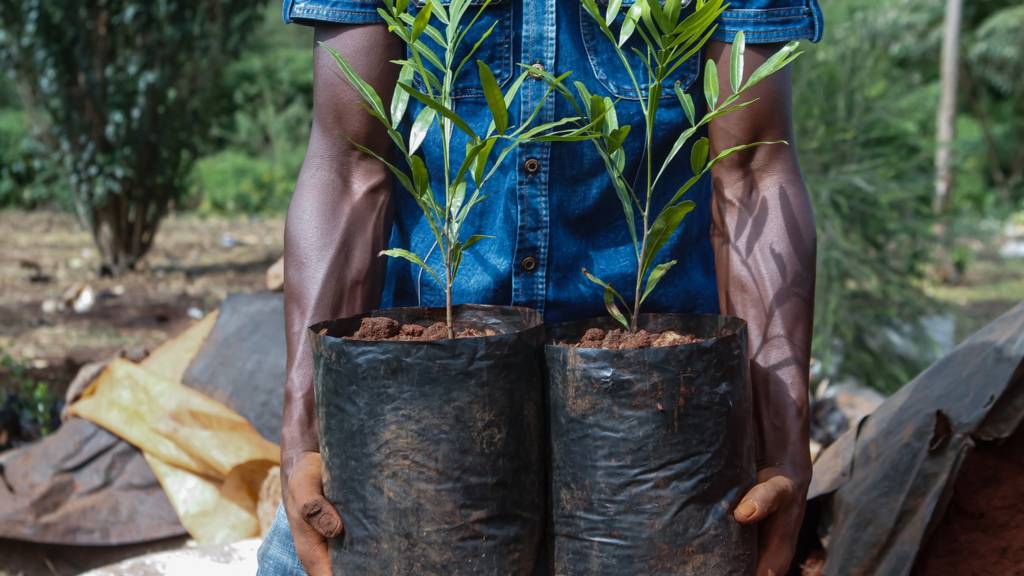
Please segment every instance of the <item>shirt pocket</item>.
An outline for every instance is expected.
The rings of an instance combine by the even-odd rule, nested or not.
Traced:
[[[618,98],[638,100],[647,97],[649,91],[646,85],[645,67],[641,59],[634,53],[633,48],[641,51],[645,51],[645,44],[638,33],[634,33],[622,48],[626,58],[637,79],[642,85],[640,91],[636,90],[609,40],[581,3],[580,10],[580,22],[583,44],[595,78],[610,94]],[[662,98],[674,97],[673,87],[678,81],[685,90],[690,86],[699,74],[702,50],[695,54],[680,66],[663,83]],[[611,28],[617,35],[629,7],[635,4],[635,0],[623,0],[620,12]],[[692,0],[684,3],[684,10],[688,13],[693,11]],[[608,0],[595,0],[602,10],[607,9]]]
[[[452,98],[483,97],[475,60],[482,60],[490,67],[500,87],[504,88],[511,79],[514,73],[512,41],[513,31],[513,13],[511,0],[492,0],[469,30],[457,49],[453,61],[456,66],[461,62],[488,29],[494,26],[494,30],[462,69],[452,88]],[[462,19],[464,25],[470,23],[485,0],[471,0],[470,5]],[[444,61],[443,49],[431,38],[424,36],[426,44]],[[426,0],[413,0],[409,8],[414,14],[426,4]],[[413,85],[422,92],[426,91],[422,78],[417,74],[414,78]],[[424,65],[432,72],[440,77],[442,72],[429,62],[424,61]],[[443,24],[433,15],[430,24],[443,31]],[[441,4],[448,6],[452,0],[442,0]]]

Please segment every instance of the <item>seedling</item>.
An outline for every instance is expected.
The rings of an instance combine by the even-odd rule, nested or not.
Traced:
[[[466,35],[490,4],[490,0],[479,3],[470,14],[471,0],[452,0],[447,4],[434,0],[428,0],[414,17],[408,10],[409,0],[386,0],[378,11],[389,27],[408,47],[408,58],[394,61],[401,68],[389,111],[371,86],[361,78],[338,52],[328,47],[347,80],[359,94],[367,111],[385,127],[404,166],[393,164],[376,152],[356,143],[358,149],[383,163],[403,188],[410,193],[422,211],[435,237],[435,247],[440,253],[444,269],[436,270],[417,254],[401,248],[384,249],[383,255],[404,259],[420,267],[445,289],[448,338],[454,337],[452,314],[452,289],[464,254],[478,242],[489,237],[479,234],[464,236],[463,225],[471,211],[484,201],[486,184],[517,145],[530,141],[578,141],[595,137],[590,127],[573,125],[579,118],[563,118],[551,122],[535,123],[544,99],[539,100],[532,113],[517,126],[511,126],[509,107],[530,72],[525,68],[503,93],[491,69],[481,60],[475,61],[480,83],[492,120],[485,133],[480,134],[454,109],[453,86],[480,47],[485,43],[497,24],[491,25],[458,61],[456,53],[466,39]],[[428,132],[434,125],[440,130],[443,162],[439,165],[427,166],[419,152]],[[409,107],[410,98],[424,105],[413,121],[407,137],[398,130]],[[443,170],[444,194],[435,194],[431,186],[432,170]],[[555,77],[545,75],[548,84],[546,96],[556,89],[565,94],[561,83],[570,73]],[[453,133],[457,130],[469,138],[464,150],[452,150]],[[441,30],[432,23],[432,16],[443,25]],[[417,76],[424,91],[413,86]]]
[[[582,0],[583,5],[613,48],[637,94],[647,94],[639,101],[644,118],[642,172],[636,179],[625,176],[626,157],[623,145],[630,136],[631,125],[618,126],[615,100],[590,94],[582,83],[574,83],[586,114],[600,134],[594,143],[604,163],[622,207],[637,260],[632,307],[614,287],[585,269],[583,275],[603,289],[605,306],[611,316],[631,332],[635,332],[642,305],[668,271],[678,263],[674,260],[657,263],[658,254],[694,207],[694,202],[682,198],[717,163],[734,153],[756,146],[786,142],[756,142],[729,148],[709,159],[709,139],[702,135],[692,143],[690,159],[693,176],[680,186],[660,208],[652,206],[653,192],[674,158],[709,122],[753,103],[756,99],[740,101],[745,92],[798,57],[796,41],[789,43],[761,65],[744,82],[743,75],[745,40],[742,31],[736,35],[732,47],[729,83],[733,93],[720,100],[718,72],[714,62],[709,60],[705,68],[703,90],[708,112],[698,119],[692,97],[677,82],[674,91],[689,123],[657,165],[652,153],[652,140],[655,129],[665,130],[665,126],[656,126],[665,81],[688,59],[694,55],[707,43],[716,27],[715,22],[725,9],[724,0],[696,0],[695,12],[683,18],[682,0],[638,0],[628,8],[617,31],[611,30],[622,10],[622,0],[610,0],[603,14],[595,0]],[[623,47],[634,34],[642,39],[643,49],[632,49],[642,62],[644,69],[634,72]]]

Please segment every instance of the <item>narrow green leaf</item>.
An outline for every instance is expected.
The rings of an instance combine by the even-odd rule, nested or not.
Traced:
[[[391,124],[395,126],[399,125],[403,119],[408,106],[409,96],[406,92],[396,85],[392,98],[391,107]],[[398,78],[399,82],[411,83],[415,71],[413,67],[408,65],[401,65],[400,72]]]
[[[449,213],[457,226],[462,223],[458,221],[457,217],[465,200],[467,185],[464,179],[455,183],[448,206]]]
[[[412,97],[426,106],[433,109],[440,114],[451,121],[468,135],[475,138],[477,135],[467,123],[453,111],[439,102],[404,83],[398,83],[402,88],[409,93]]]
[[[620,149],[631,130],[631,125],[627,125],[614,129],[607,137],[607,143],[608,153],[611,154]]]
[[[716,64],[714,60],[708,59],[705,67],[704,88],[705,98],[707,102],[709,111],[713,111],[717,106],[719,95],[719,81]]]
[[[384,164],[388,169],[396,178],[399,182],[411,195],[416,196],[417,194],[414,184],[404,172],[389,162],[384,158],[369,148],[355,142],[351,142],[354,147],[363,153],[372,157]]]
[[[618,42],[619,47],[624,46],[634,32],[637,24],[641,17],[643,8],[640,4],[634,4],[627,12],[620,30]]]
[[[671,29],[674,29],[679,18],[682,6],[682,0],[666,0],[665,5],[665,15]]]
[[[431,108],[424,107],[418,114],[410,130],[409,139],[409,147],[408,154],[412,154],[417,151],[423,142],[436,115],[435,111]]]
[[[444,285],[439,275],[429,266],[424,262],[415,254],[407,250],[395,248],[384,250],[378,254],[385,256],[404,259],[420,267],[429,273],[439,285]]]
[[[499,137],[491,137],[484,141],[483,147],[477,154],[475,158],[475,165],[473,173],[474,182],[476,183],[478,188],[482,186],[482,182],[488,159]]]
[[[486,63],[481,60],[477,60],[480,80],[488,106],[489,107],[498,133],[503,135],[506,131],[508,126],[508,113],[501,90],[493,73]]]
[[[417,38],[424,32],[429,22],[433,7],[433,3],[428,3],[422,7],[415,17],[411,30],[410,37],[410,44],[414,43]]]
[[[429,181],[429,174],[423,159],[417,155],[411,155],[410,160],[413,176],[413,182],[415,186],[414,196],[420,196],[425,195],[430,186]]]
[[[739,92],[742,82],[744,61],[745,45],[745,35],[743,31],[739,31],[736,35],[732,44],[731,50],[730,83],[732,91],[734,93]]]
[[[618,15],[622,5],[622,0],[610,0],[605,17],[606,25],[610,27]]]
[[[606,309],[613,318],[623,326],[626,331],[630,330],[630,324],[626,317],[616,304],[612,291],[606,288],[603,292],[603,298]]]
[[[658,253],[679,227],[684,217],[694,209],[695,205],[692,201],[685,201],[667,207],[656,217],[648,235],[648,241],[641,259],[640,276],[644,276]]]
[[[471,235],[463,244],[463,250],[467,250],[476,243],[484,239],[493,239],[495,236],[483,235]]]
[[[321,44],[332,56],[341,69],[346,79],[353,87],[364,101],[381,117],[385,117],[386,112],[383,103],[381,99],[374,89],[360,77],[340,53],[335,49],[322,43]]]
[[[676,82],[675,87],[675,92],[687,118],[692,126],[696,123],[695,114],[695,107],[692,98],[682,87],[681,82]]]
[[[661,280],[664,276],[673,266],[677,264],[677,260],[672,260],[658,265],[654,267],[647,279],[645,289],[641,297],[641,303],[643,303]]]
[[[617,299],[622,302],[624,308],[628,309],[623,298],[611,285],[590,273],[586,268],[582,268],[582,272],[587,279],[597,285],[603,288],[603,295],[606,308],[611,316],[628,330],[630,326],[628,321],[623,313],[618,307],[615,301]]]
[[[700,137],[693,145],[691,149],[691,169],[693,174],[697,174],[702,172],[708,159],[709,149],[709,141],[707,137]]]
[[[799,46],[799,42],[790,42],[780,49],[754,71],[743,86],[743,90],[749,89],[772,74],[783,68],[798,57],[802,53],[796,51]]]

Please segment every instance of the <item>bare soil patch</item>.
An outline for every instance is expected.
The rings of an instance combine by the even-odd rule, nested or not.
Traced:
[[[229,293],[258,291],[264,288],[266,270],[283,251],[283,218],[205,218],[189,215],[168,217],[162,224],[154,248],[137,269],[118,278],[99,278],[99,259],[89,235],[69,213],[1,211],[0,226],[5,238],[0,245],[0,354],[6,354],[24,367],[28,378],[48,383],[60,395],[81,364],[109,357],[120,350],[151,349],[180,332],[217,306]],[[89,289],[92,298],[79,296],[80,309],[54,309],[68,294]],[[14,379],[0,368],[0,389],[6,389]]]

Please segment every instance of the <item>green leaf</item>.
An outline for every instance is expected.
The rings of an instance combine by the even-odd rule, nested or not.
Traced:
[[[642,260],[640,272],[641,277],[645,275],[651,264],[658,253],[679,227],[684,217],[694,209],[695,205],[692,201],[684,201],[665,208],[657,217],[651,227]]]
[[[787,44],[773,55],[756,69],[747,80],[743,87],[743,90],[749,89],[772,74],[783,68],[798,57],[802,53],[796,51],[800,44],[794,41]]]
[[[660,264],[654,267],[647,279],[645,289],[641,298],[641,303],[643,303],[668,271],[670,269],[677,264],[677,260],[671,260],[671,261]]]
[[[408,154],[413,154],[420,146],[423,142],[436,115],[435,111],[430,108],[423,108],[418,114],[410,130]]]
[[[439,102],[404,83],[398,84],[415,99],[430,108],[434,110],[451,121],[468,135],[475,138],[478,136],[467,123],[453,111]]]
[[[493,239],[495,236],[483,235],[471,235],[463,244],[463,250],[467,250],[476,243],[484,239]]]
[[[444,285],[439,275],[429,266],[424,262],[415,254],[407,250],[395,248],[380,251],[379,255],[397,258],[401,258],[421,267],[431,275],[439,285]]]
[[[740,151],[764,145],[783,144],[788,146],[788,142],[784,140],[778,140],[776,141],[760,141],[732,147],[722,151],[706,166],[705,170],[709,170],[720,161],[733,154]]]
[[[743,31],[738,31],[732,44],[731,50],[730,83],[732,91],[734,93],[739,92],[742,82],[744,61],[745,45],[745,35]]]
[[[695,107],[692,98],[682,87],[681,83],[677,81],[674,87],[678,99],[687,117],[692,127],[696,122],[695,115]]]
[[[491,137],[484,141],[483,147],[477,154],[475,158],[475,165],[473,173],[474,181],[477,185],[478,189],[482,185],[482,181],[488,160],[496,142],[499,137]]]
[[[622,0],[610,0],[605,17],[606,25],[610,27],[618,15],[622,4]]]
[[[665,5],[665,12],[666,18],[673,29],[674,29],[676,21],[678,21],[682,6],[682,0],[666,0]]]
[[[433,7],[433,6],[430,2],[422,7],[416,15],[411,30],[409,44],[413,44],[416,40],[425,30],[429,22]]]
[[[353,87],[368,106],[380,117],[385,117],[386,112],[383,103],[381,99],[374,89],[360,77],[340,53],[335,49],[322,43],[321,44],[332,56],[341,69],[346,79]]]
[[[709,141],[707,137],[700,137],[693,145],[691,149],[691,169],[693,174],[697,174],[702,172],[708,159],[709,149]]]
[[[719,81],[716,64],[714,60],[708,59],[705,67],[704,88],[705,98],[707,102],[709,111],[713,111],[717,106],[719,95]]]
[[[429,181],[429,174],[425,164],[421,157],[416,155],[411,155],[410,160],[413,176],[413,182],[416,191],[413,195],[420,196],[426,194],[430,186]]]
[[[406,92],[396,85],[393,95],[391,105],[391,124],[395,126],[399,125],[403,119],[408,106],[409,96]],[[413,67],[409,65],[401,65],[400,72],[398,78],[399,82],[409,83],[412,81],[415,71]]]
[[[464,202],[466,194],[467,185],[464,179],[455,183],[448,206],[449,213],[457,226],[461,224],[457,218]]]
[[[614,129],[607,137],[607,143],[608,153],[612,154],[617,150],[619,150],[631,131],[631,125],[627,125]]]
[[[618,44],[620,48],[627,42],[634,32],[637,24],[641,17],[642,13],[642,6],[639,4],[634,4],[627,12],[620,30]]]
[[[481,60],[477,60],[478,69],[481,83],[487,103],[493,117],[496,129],[499,134],[504,134],[508,126],[508,113],[501,90],[493,73],[486,63]]]
[[[630,330],[630,324],[625,315],[619,308],[615,301],[617,299],[622,302],[624,308],[628,309],[622,296],[609,284],[595,276],[584,268],[582,272],[587,279],[603,288],[603,297],[606,308],[610,315],[623,326],[626,330]]]

